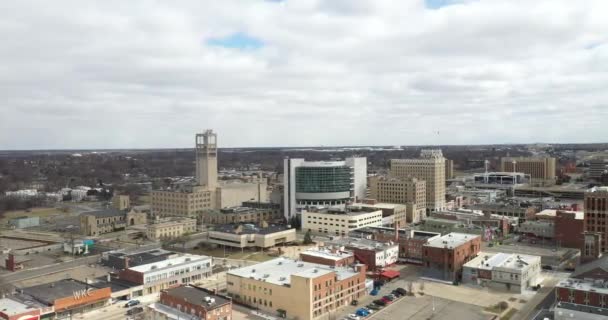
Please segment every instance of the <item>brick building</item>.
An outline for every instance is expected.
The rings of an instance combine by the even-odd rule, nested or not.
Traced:
[[[232,301],[229,297],[217,294],[210,290],[199,287],[187,285],[161,291],[159,302],[151,306],[154,311],[154,319],[164,320],[169,319],[213,320],[228,320],[232,319]]]
[[[606,319],[608,315],[606,307],[608,306],[608,282],[601,280],[584,280],[566,279],[556,285],[556,298],[557,304],[555,310],[556,319]]]
[[[393,241],[399,244],[399,252],[398,261],[400,262],[418,264],[423,265],[423,245],[434,238],[442,236],[441,234],[436,232],[432,232],[410,229],[398,229],[399,236],[396,237],[394,228],[378,227],[369,227],[351,232],[351,236],[356,237],[370,239],[383,242]]]
[[[602,234],[602,249],[605,250],[608,248],[608,237],[606,236],[608,233],[608,187],[595,187],[585,192],[585,208],[586,230],[590,232],[597,232]]]
[[[36,320],[40,319],[40,315],[41,313],[40,309],[30,303],[29,305],[25,303],[19,301],[15,299],[7,298],[0,298],[0,319],[7,320]]]
[[[481,242],[481,237],[477,235],[457,233],[451,233],[431,240],[423,246],[423,259],[426,276],[448,281],[459,282],[462,277],[462,269],[464,264],[476,257],[480,250]]]
[[[228,295],[233,297],[234,301],[256,308],[266,313],[289,319],[310,320],[326,316],[336,309],[349,305],[353,300],[357,300],[365,295],[366,265],[358,265],[353,268],[336,268],[284,258],[278,258],[268,261],[227,272],[226,279]]]
[[[326,246],[331,247],[344,248],[345,250],[352,251],[356,260],[366,265],[369,270],[375,270],[378,268],[383,268],[394,264],[398,261],[399,247],[396,242],[391,241],[385,242],[358,238],[344,238],[325,242]]]
[[[345,267],[355,263],[355,257],[353,253],[346,251],[342,251],[335,249],[325,249],[322,248],[318,249],[313,249],[305,251],[300,253],[300,259],[305,262],[320,264],[333,267]]]
[[[574,273],[572,273],[571,278],[580,279],[590,279],[608,281],[608,256],[604,256],[600,258],[586,264],[583,264],[577,267]]]
[[[585,238],[584,234],[586,230],[586,225],[583,212],[565,211],[561,211],[557,210],[555,215],[554,222],[555,222],[554,226],[555,228],[554,232],[555,238],[558,244],[563,247],[576,248],[580,249],[584,248]]]

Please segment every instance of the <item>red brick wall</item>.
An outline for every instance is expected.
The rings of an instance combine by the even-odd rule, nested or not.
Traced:
[[[355,249],[353,250],[355,257],[355,259],[366,265],[369,270],[375,270],[376,266],[376,252],[371,250],[367,250],[356,248],[349,248],[351,249]]]
[[[448,273],[455,274],[457,279],[461,276],[462,266],[469,261],[476,257],[480,249],[481,241],[481,237],[477,236],[463,244],[452,249],[448,248],[427,246],[423,248],[423,257],[425,265],[426,266],[441,270],[447,270]]]
[[[584,242],[585,220],[576,220],[574,213],[558,211],[555,218],[555,224],[554,228],[555,238],[558,242],[560,246],[579,249],[583,250]]]
[[[144,277],[143,273],[130,270],[128,269],[124,269],[126,270],[121,270],[119,273],[119,279],[128,281],[139,284],[143,284],[144,282]]]
[[[598,307],[602,307],[600,303],[602,295],[605,300],[608,299],[608,295],[606,295],[596,292],[588,292],[580,290],[570,288],[560,287],[556,287],[556,297],[557,301],[564,302],[572,302],[577,304],[593,306]],[[574,297],[574,301],[570,301],[571,290]],[[589,300],[588,303],[585,300],[586,293],[588,293]]]
[[[329,266],[333,266],[337,267],[346,266],[354,263],[355,259],[354,256],[352,256],[337,260],[330,259],[326,259],[324,258],[311,255],[308,255],[304,253],[300,253],[300,259],[305,262],[316,263],[325,265]]]

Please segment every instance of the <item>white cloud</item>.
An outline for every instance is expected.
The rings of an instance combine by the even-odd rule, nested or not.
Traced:
[[[0,61],[0,149],[190,147],[194,133],[209,127],[219,131],[222,146],[250,146],[459,144],[529,142],[598,142],[608,135],[608,92],[605,88],[608,78],[608,4],[604,1],[535,0],[488,0],[470,1],[433,10],[426,8],[423,1],[352,0],[222,1],[155,2],[147,1],[98,1],[85,3],[65,0],[42,6],[38,1],[0,2]],[[227,37],[238,32],[261,40],[265,45],[258,49],[241,50],[208,45],[207,39]]]

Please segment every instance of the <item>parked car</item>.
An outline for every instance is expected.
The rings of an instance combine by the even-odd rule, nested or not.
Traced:
[[[405,296],[407,293],[407,291],[403,288],[400,287],[394,290],[397,291],[403,295]]]
[[[367,317],[369,314],[370,313],[362,309],[359,309],[354,313],[358,316],[363,317]]]
[[[370,295],[375,296],[377,295],[379,290],[377,289],[373,289],[370,293]]]
[[[139,300],[131,300],[129,301],[125,304],[125,308],[128,308],[133,306],[141,304]]]
[[[389,299],[387,300],[393,301],[397,298],[396,297],[388,295],[384,296],[383,298]]]
[[[386,295],[390,298],[392,298],[392,300],[396,300],[398,298],[397,295],[390,293],[392,294]]]
[[[390,304],[392,303],[392,299],[391,301],[388,297],[384,296],[386,297],[382,297],[381,300],[385,302],[386,304]]]
[[[360,317],[355,314],[349,314],[348,317],[348,319],[353,320],[359,320],[362,318]]]
[[[387,305],[387,304],[384,300],[380,299],[376,300],[375,299],[374,304],[375,304],[383,307]]]
[[[129,315],[134,315],[140,313],[144,311],[143,307],[134,307],[136,308],[129,309],[126,314]]]
[[[362,307],[364,308],[360,308],[362,309],[368,313],[371,314],[372,314],[375,312],[371,309],[366,307]]]
[[[553,267],[549,265],[543,265],[541,268],[544,270],[553,270]]]
[[[381,307],[377,305],[372,303],[372,304],[367,305],[366,308],[370,310],[380,310],[381,308]]]
[[[357,306],[358,304],[358,300],[352,300],[351,303],[352,306]]]

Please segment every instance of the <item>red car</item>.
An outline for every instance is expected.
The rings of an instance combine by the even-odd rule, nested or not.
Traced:
[[[380,300],[384,301],[387,305],[392,303],[392,301],[386,297],[382,297]]]

